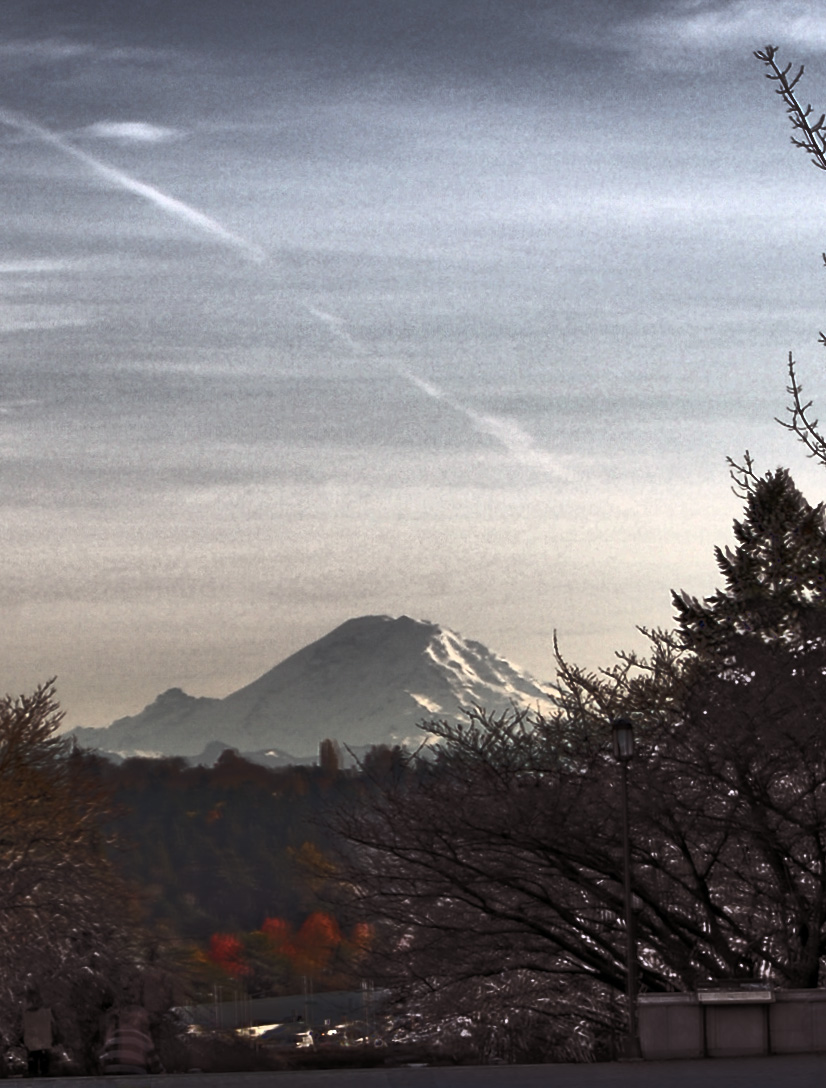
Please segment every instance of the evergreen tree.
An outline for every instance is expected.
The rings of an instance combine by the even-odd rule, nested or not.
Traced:
[[[746,505],[744,519],[733,522],[737,548],[715,548],[717,562],[726,586],[701,602],[685,593],[672,594],[681,634],[688,649],[700,653],[726,654],[738,637],[751,636],[762,641],[778,641],[789,649],[800,649],[826,617],[826,523],[823,504],[812,507],[797,488],[788,470],[782,467],[761,477],[756,476],[750,456],[746,454],[744,466],[732,465],[733,476]]]
[[[826,945],[826,603],[826,523],[823,505],[811,506],[801,494],[784,468],[758,478],[748,457],[744,466],[735,466],[735,477],[746,501],[745,517],[734,524],[737,548],[715,551],[726,586],[701,602],[684,594],[675,596],[682,639],[696,656],[685,713],[688,729],[684,737],[674,736],[674,746],[693,780],[714,783],[718,824],[722,813],[742,846],[732,851],[731,874],[725,885],[730,907],[749,915],[751,934],[743,959],[751,971],[768,973],[794,986],[817,986]]]

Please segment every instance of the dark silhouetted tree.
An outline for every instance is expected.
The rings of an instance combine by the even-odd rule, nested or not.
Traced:
[[[782,986],[817,986],[826,949],[824,898],[826,831],[826,601],[823,586],[826,534],[823,509],[807,504],[784,469],[758,478],[749,462],[734,474],[746,504],[745,518],[735,524],[736,548],[717,551],[725,587],[703,601],[678,594],[679,628],[649,633],[649,655],[620,654],[614,667],[595,674],[560,661],[557,715],[469,713],[467,724],[427,723],[438,739],[434,758],[409,757],[405,774],[374,781],[372,792],[339,812],[336,825],[345,842],[342,871],[364,917],[377,921],[375,973],[431,1018],[487,1008],[490,1017],[546,1017],[551,1048],[564,1057],[566,1039],[605,1038],[626,984],[618,774],[610,749],[610,718],[628,715],[637,725],[638,751],[630,772],[633,879],[643,987],[649,990],[687,989],[744,975]]]
[[[826,115],[822,114],[815,120],[812,104],[803,105],[797,94],[797,89],[804,72],[803,64],[792,74],[794,67],[791,62],[781,67],[777,59],[778,48],[768,44],[763,50],[755,51],[754,56],[769,69],[765,76],[775,84],[775,91],[782,99],[793,130],[791,137],[792,144],[805,151],[818,169],[826,170]],[[826,466],[826,441],[819,427],[819,421],[813,414],[813,401],[804,399],[803,388],[798,379],[796,362],[790,350],[787,365],[789,402],[787,406],[787,419],[777,419],[782,426],[796,435],[813,458]],[[826,334],[820,331],[819,342],[826,347]],[[826,252],[822,258],[826,265]]]
[[[102,824],[109,805],[86,761],[58,731],[62,718],[51,683],[28,695],[0,699],[0,1034],[10,1041],[17,1035],[24,997],[33,990],[44,1004],[53,1006],[65,1041],[77,1052],[87,1047],[103,1004],[134,984],[139,974],[139,930],[131,914],[132,895],[116,875],[107,856]]]

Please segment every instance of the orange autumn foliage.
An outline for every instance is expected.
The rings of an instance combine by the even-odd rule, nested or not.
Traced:
[[[261,932],[269,939],[274,951],[289,958],[293,956],[295,951],[293,943],[294,935],[293,927],[286,920],[275,917],[267,917],[261,928]]]
[[[267,918],[262,926],[262,931],[269,939],[275,952],[289,959],[297,971],[312,974],[322,972],[327,968],[337,948],[342,944],[344,939],[336,919],[326,912],[316,911],[307,917],[297,932],[285,920],[278,918]]]
[[[366,952],[371,944],[373,935],[373,927],[368,923],[363,922],[354,924],[350,938],[350,942],[353,948],[361,952]]]
[[[303,963],[304,969],[311,973],[322,971],[329,965],[335,951],[342,943],[342,935],[337,922],[330,914],[318,911],[309,915],[298,932],[295,942],[298,963]]]

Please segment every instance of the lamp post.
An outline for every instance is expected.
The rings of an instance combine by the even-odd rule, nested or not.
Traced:
[[[636,931],[631,888],[631,862],[628,793],[628,764],[634,754],[634,735],[632,722],[624,717],[612,720],[613,746],[614,755],[621,767],[621,781],[624,871],[624,893],[626,936],[628,1027],[626,1059],[638,1059],[642,1057],[639,1038],[637,1018],[637,954]]]

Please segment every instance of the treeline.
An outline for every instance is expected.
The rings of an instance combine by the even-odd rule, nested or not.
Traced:
[[[117,808],[111,827],[120,842],[114,859],[125,876],[144,891],[148,923],[165,926],[182,937],[203,941],[217,930],[254,929],[268,916],[277,914],[295,923],[318,906],[306,874],[297,863],[304,853],[326,848],[325,832],[316,822],[323,809],[343,793],[358,787],[353,778],[307,766],[271,769],[248,762],[228,749],[213,767],[190,766],[182,759],[130,759],[119,765],[107,764],[100,770]]]
[[[327,812],[346,801],[356,804],[394,774],[401,752],[376,748],[358,771],[341,771],[334,743],[323,744],[319,766],[268,770],[227,751],[213,768],[190,767],[182,759],[129,760],[119,766],[79,747],[60,731],[63,717],[52,681],[28,695],[0,697],[0,1078],[6,1074],[3,1054],[22,1040],[24,1009],[50,1008],[56,1036],[77,1071],[95,1072],[106,1019],[112,1010],[135,1004],[145,1007],[158,1038],[175,1039],[177,1028],[171,1007],[214,997],[217,988],[253,997],[358,986],[373,939],[373,926],[342,914],[329,890],[339,885],[339,869],[331,860]]]
[[[152,933],[166,960],[175,959],[195,997],[217,983],[233,982],[251,996],[296,991],[308,976],[314,985],[335,988],[359,981],[353,973],[366,948],[369,927],[337,916],[330,813],[346,803],[359,805],[376,784],[391,777],[403,760],[400,751],[379,747],[368,753],[362,767],[342,771],[334,744],[324,742],[319,765],[268,768],[246,760],[227,749],[213,767],[191,766],[182,758],[131,758],[118,765],[92,753],[78,753],[87,773],[110,798],[110,812],[105,825],[109,856],[121,878],[134,889],[144,926]]]

